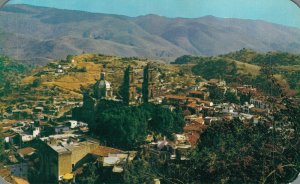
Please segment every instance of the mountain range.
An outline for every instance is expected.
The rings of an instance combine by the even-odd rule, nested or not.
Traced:
[[[131,57],[135,56],[163,60],[167,62],[172,61],[176,58],[183,55],[201,55],[206,56],[217,55],[239,50],[243,48],[247,48],[262,52],[273,51],[282,51],[294,53],[300,53],[300,29],[270,23],[258,20],[251,20],[224,18],[209,16],[198,18],[170,18],[154,15],[150,15],[135,17],[85,12],[81,11],[65,10],[51,8],[37,7],[26,5],[9,5],[0,11],[0,53],[24,62],[38,64],[44,64],[54,59],[61,59],[69,55],[79,54],[84,52],[89,53],[99,53],[127,57]]]

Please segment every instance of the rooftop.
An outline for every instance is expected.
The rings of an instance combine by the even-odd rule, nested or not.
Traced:
[[[196,123],[190,123],[192,124],[188,124],[184,127],[184,131],[187,132],[191,131],[195,131],[199,132],[202,131],[202,130],[207,128],[207,125]]]
[[[58,153],[64,153],[71,152],[75,149],[79,148],[84,145],[94,144],[97,143],[98,145],[98,142],[90,140],[86,140],[86,139],[81,140],[79,135],[71,134],[63,134],[59,135],[52,135],[48,137],[42,138],[40,139],[44,142],[48,144],[52,149]]]
[[[22,155],[24,156],[33,154],[35,151],[35,149],[31,147],[25,147],[27,148],[18,149],[17,152]]]
[[[91,152],[91,154],[102,157],[106,157],[110,154],[114,154],[125,153],[121,150],[120,150],[113,148],[103,146],[99,146]]]
[[[14,180],[16,184],[30,184],[28,181],[22,178],[17,177],[13,176],[13,180]]]

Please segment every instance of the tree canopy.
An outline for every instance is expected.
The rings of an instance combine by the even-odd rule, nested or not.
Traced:
[[[220,59],[216,60],[209,60],[198,62],[192,69],[193,73],[197,75],[199,75],[205,78],[206,79],[211,79],[226,78],[227,80],[228,76],[231,76],[229,79],[233,80],[232,79],[232,76],[236,76],[237,76],[237,67],[235,63],[234,62],[230,62],[223,60]]]
[[[144,142],[148,133],[153,133],[171,137],[172,133],[181,133],[184,125],[184,121],[182,113],[180,110],[172,111],[166,108],[161,107],[161,106],[148,103],[138,106],[128,106],[122,103],[108,100],[100,100],[96,108],[94,106],[93,98],[85,97],[89,103],[84,103],[83,107],[74,109],[73,112],[75,118],[79,120],[86,120],[89,124],[89,126],[94,135],[99,136],[100,140],[108,145],[124,149],[130,149],[139,145]]]
[[[198,178],[201,182],[218,183],[283,183],[290,182],[297,173],[297,165],[299,169],[299,160],[295,160],[295,155],[299,155],[299,150],[291,150],[292,146],[290,140],[286,139],[286,134],[280,131],[280,129],[275,130],[264,124],[244,124],[238,120],[230,122],[212,124],[204,133],[201,138],[201,141],[197,148],[197,149],[192,158],[195,164],[195,178]]]
[[[124,77],[120,92],[122,99],[124,103],[124,104],[129,105],[130,99],[130,74],[131,66],[128,66],[124,72]]]

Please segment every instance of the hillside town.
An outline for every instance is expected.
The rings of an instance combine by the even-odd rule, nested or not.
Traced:
[[[192,86],[177,80],[175,86],[169,73],[163,73],[156,63],[147,63],[138,67],[129,65],[118,70],[123,72],[123,79],[118,83],[113,83],[107,79],[107,75],[114,79],[114,67],[104,63],[95,84],[83,90],[83,100],[63,101],[53,98],[43,101],[24,101],[2,113],[2,137],[4,144],[3,166],[0,170],[0,182],[11,183],[37,183],[43,181],[43,183],[83,183],[83,178],[92,176],[98,173],[102,177],[101,182],[121,183],[124,173],[128,167],[128,164],[134,160],[144,160],[153,165],[162,165],[172,168],[172,164],[185,165],[191,162],[189,155],[191,151],[195,150],[204,131],[212,125],[237,120],[243,124],[257,125],[266,123],[272,130],[275,119],[274,114],[286,108],[282,103],[282,99],[269,97],[251,85],[228,83],[222,79],[212,79],[204,81],[197,81]],[[115,103],[123,103],[129,106],[137,107],[149,102],[172,112],[180,108],[180,114],[184,121],[181,131],[171,132],[169,136],[152,132],[148,132],[143,141],[130,149],[123,149],[119,146],[113,147],[113,144],[108,144],[109,140],[102,141],[96,134],[89,118],[95,115],[97,108],[101,108],[103,101],[111,101]],[[68,66],[57,65],[53,71],[43,71],[50,75],[59,75],[72,68]],[[161,183],[160,178],[153,177],[151,182],[157,184]],[[286,129],[279,131],[295,131],[287,125]],[[294,103],[298,103],[299,99],[293,98]],[[188,78],[195,78],[195,76],[184,75]],[[95,168],[94,173],[91,173],[90,168]]]

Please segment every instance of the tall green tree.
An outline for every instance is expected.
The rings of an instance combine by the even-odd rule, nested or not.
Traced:
[[[2,129],[0,126],[0,163],[3,159],[4,153],[4,148],[5,150],[4,145],[4,138],[2,134]]]
[[[123,85],[122,83],[121,90],[121,94],[124,104],[129,105],[130,99],[130,74],[131,66],[129,65],[124,72]]]
[[[95,100],[91,97],[87,91],[85,91],[83,95],[83,106],[81,107],[77,107],[72,110],[72,115],[75,119],[89,123],[90,127],[90,128],[94,128],[94,120],[96,111],[95,110]]]
[[[149,65],[147,65],[144,69],[143,77],[142,92],[143,101],[144,103],[148,103],[149,99]]]

